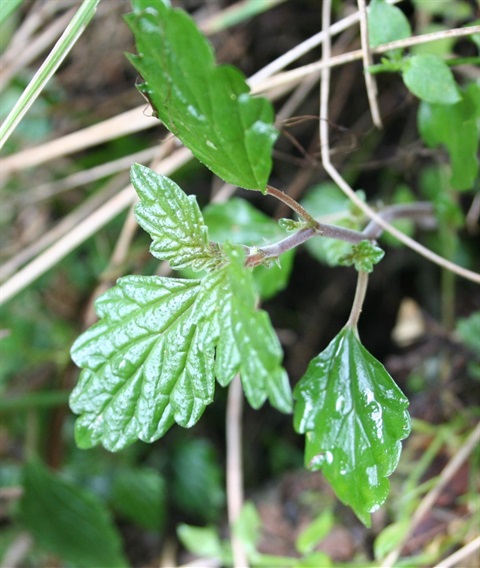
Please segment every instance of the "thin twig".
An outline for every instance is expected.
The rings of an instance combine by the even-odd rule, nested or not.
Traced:
[[[112,285],[112,281],[120,276],[119,269],[125,262],[132,239],[133,239],[138,228],[138,224],[134,214],[134,208],[132,205],[129,210],[121,231],[107,266],[101,275],[100,282],[96,287],[93,293],[84,317],[84,328],[89,327],[95,322],[97,318],[94,307],[94,303],[97,298]]]
[[[44,163],[59,157],[83,150],[121,136],[145,130],[159,125],[158,119],[148,115],[144,112],[147,108],[145,104],[83,129],[32,148],[27,149],[2,159],[2,176],[6,176],[12,172],[24,169]]]
[[[24,49],[20,50],[16,49],[11,54],[8,60],[6,56],[0,67],[0,82],[2,86],[2,90],[5,90],[10,80],[15,76],[18,71],[32,62],[44,51],[49,47],[61,36],[67,25],[75,13],[75,9],[72,9],[58,18],[45,30],[27,44]]]
[[[67,215],[62,218],[55,226],[40,236],[36,235],[37,238],[30,243],[26,243],[19,252],[7,260],[3,265],[0,277],[0,281],[4,281],[8,278],[24,264],[39,254],[49,246],[66,234],[91,215],[108,200],[114,198],[111,196],[118,192],[119,188],[119,181],[124,185],[125,181],[125,175],[121,175],[119,180],[116,178],[112,180],[104,187],[83,201],[77,208]]]
[[[248,559],[243,544],[234,533],[233,528],[240,514],[244,502],[243,487],[242,442],[242,418],[243,392],[239,374],[237,374],[232,381],[229,388],[226,415],[226,458],[227,504],[234,568],[248,568]]]
[[[361,49],[332,57],[324,58],[317,62],[275,75],[260,85],[257,85],[252,91],[256,93],[266,93],[279,87],[293,83],[297,83],[304,77],[323,69],[342,65],[362,59],[363,53]],[[462,28],[458,28],[414,36],[410,38],[395,41],[380,45],[371,50],[371,54],[382,54],[395,49],[402,49],[429,42],[441,40],[447,37],[461,37],[476,33],[480,33],[480,25]]]
[[[458,452],[452,457],[443,470],[436,485],[426,494],[413,516],[409,526],[408,532],[387,557],[382,564],[382,568],[389,568],[393,567],[400,554],[405,543],[428,511],[430,510],[440,495],[442,491],[480,441],[480,424],[477,425]]]
[[[251,86],[255,86],[260,83],[264,83],[266,79],[272,76],[322,43],[326,32],[322,30],[296,46],[265,66],[256,73],[250,77],[249,82]],[[330,26],[327,33],[331,36],[336,35],[354,25],[360,20],[360,12],[354,12]],[[402,0],[386,0],[390,4],[396,4]]]
[[[136,195],[130,184],[121,191],[71,231],[18,272],[0,287],[0,305],[9,300],[47,271],[101,228],[123,211],[136,200]],[[163,175],[168,175],[186,163],[192,156],[189,150],[185,148],[181,148],[157,164],[157,169],[161,171]]]
[[[331,49],[330,36],[326,35],[323,46],[322,59],[323,66],[322,70],[320,96],[320,135],[322,163],[325,169],[332,179],[357,207],[386,231],[393,235],[401,242],[430,261],[467,279],[480,284],[480,275],[448,260],[433,252],[400,231],[379,216],[372,208],[362,201],[332,164],[330,157],[328,107],[331,67],[327,64],[331,57]],[[330,0],[323,2],[322,21],[323,30],[330,26]],[[480,26],[475,27],[480,31]],[[464,32],[464,28],[459,31]]]
[[[372,63],[373,61],[369,45],[368,24],[366,4],[365,0],[357,0],[357,4],[360,12],[360,24],[362,51],[365,81],[369,104],[373,122],[376,127],[380,129],[383,127],[379,109],[377,96],[378,94],[376,80],[375,76],[368,72],[368,68]]]
[[[132,163],[143,163],[157,157],[162,147],[157,145],[138,152],[133,153],[88,169],[76,172],[64,178],[49,182],[43,184],[26,191],[18,197],[18,202],[32,204],[32,203],[45,200],[64,192],[80,186],[88,184],[124,170],[128,170]]]
[[[476,537],[476,538],[436,565],[434,568],[451,568],[456,566],[458,567],[463,566],[459,563],[480,549],[480,536]]]
[[[358,231],[314,220],[314,227],[303,228],[276,243],[260,247],[245,247],[248,253],[246,265],[252,267],[262,264],[265,259],[276,258],[285,252],[302,244],[311,238],[316,237],[332,238],[353,244],[357,244],[364,240],[377,240],[383,232],[383,228],[378,225],[375,221],[371,221],[363,231]],[[392,205],[377,213],[380,218],[391,220],[405,218],[424,223],[432,223],[434,211],[432,204],[425,202],[417,202],[419,203]]]

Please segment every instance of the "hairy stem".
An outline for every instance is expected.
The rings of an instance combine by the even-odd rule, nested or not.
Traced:
[[[284,203],[294,211],[302,218],[312,227],[316,226],[317,223],[313,217],[294,199],[282,191],[271,186],[267,184],[266,189],[266,194],[270,195],[275,197]]]
[[[247,253],[246,266],[254,267],[262,263],[265,259],[278,257],[285,252],[302,244],[311,238],[317,236],[339,239],[353,244],[357,244],[364,240],[376,240],[383,232],[383,228],[375,221],[371,221],[362,232],[353,230],[338,226],[318,222],[312,217],[315,225],[301,229],[293,234],[278,242],[262,247],[246,247]],[[406,218],[418,221],[426,221],[432,224],[434,211],[432,204],[425,202],[390,206],[379,212],[378,216],[386,220],[392,220],[402,218]]]
[[[356,328],[358,323],[359,318],[362,310],[363,304],[365,297],[368,284],[368,280],[369,274],[363,271],[359,271],[358,273],[356,290],[354,299],[350,315],[346,325]]]

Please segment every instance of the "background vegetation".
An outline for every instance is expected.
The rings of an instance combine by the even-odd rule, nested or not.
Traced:
[[[152,165],[173,178],[205,206],[236,194],[258,208],[256,223],[271,237],[263,213],[278,219],[289,214],[271,198],[223,185],[186,153],[150,115],[149,108],[134,86],[138,76],[123,54],[134,51],[132,36],[122,17],[132,9],[126,0],[104,0],[66,59],[5,144],[2,159],[1,256],[2,300],[8,300],[1,313],[0,554],[3,566],[172,566],[190,562],[190,552],[203,558],[198,566],[219,565],[228,557],[225,484],[227,392],[220,389],[200,423],[189,431],[176,427],[154,445],[139,443],[115,455],[102,449],[78,450],[73,443],[73,419],[66,402],[79,373],[68,355],[73,339],[94,321],[93,300],[125,273],[165,274],[169,269],[148,255],[149,237],[138,229],[130,209],[135,197],[128,183],[128,169],[134,161]],[[303,470],[303,441],[292,430],[291,419],[266,406],[257,412],[245,407],[242,422],[246,496],[256,505],[245,509],[236,532],[259,566],[301,565],[302,560],[273,559],[267,555],[309,559],[310,565],[431,566],[460,550],[441,566],[473,566],[479,545],[478,457],[471,453],[478,440],[480,297],[478,285],[436,266],[386,235],[380,242],[388,253],[372,276],[360,327],[364,345],[381,360],[409,398],[414,422],[386,505],[374,515],[372,529],[367,530],[333,496],[320,475]],[[383,129],[373,127],[361,58],[333,66],[329,116],[333,164],[374,206],[428,199],[434,203],[438,223],[417,230],[404,222],[399,227],[442,256],[473,271],[479,271],[478,224],[480,201],[478,174],[466,185],[452,178],[452,147],[448,132],[438,143],[418,128],[419,100],[407,89],[399,72],[375,74]],[[184,2],[174,3],[190,12],[215,46],[218,61],[238,65],[263,94],[274,100],[281,136],[275,147],[271,183],[309,205],[309,210],[333,220],[344,207],[320,163],[318,69],[286,82],[280,65],[269,79],[264,67],[284,54],[293,54],[286,66],[303,67],[320,59],[321,47],[291,52],[321,31],[321,7],[314,1]],[[285,363],[292,385],[304,374],[308,361],[327,345],[347,319],[355,287],[354,270],[328,266],[329,250],[312,244],[296,252],[288,287],[265,302],[285,352]],[[2,4],[1,50],[2,118],[8,114],[81,4],[69,1],[25,2]],[[476,2],[415,0],[398,3],[412,27],[414,38],[439,31],[436,41],[413,42],[409,54],[468,59],[452,70],[461,89],[478,81],[478,37],[451,32],[476,23]],[[333,2],[333,22],[348,18],[344,29],[333,38],[333,57],[361,48],[356,2]],[[320,184],[330,201],[315,202]],[[464,137],[455,151],[466,154]],[[189,525],[209,528],[196,532]]]

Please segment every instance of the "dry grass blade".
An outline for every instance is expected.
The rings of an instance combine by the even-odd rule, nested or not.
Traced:
[[[0,304],[4,303],[10,299],[36,279],[58,263],[63,258],[129,206],[136,201],[136,195],[130,184],[81,223],[60,239],[43,253],[38,256],[30,263],[17,273],[0,287]],[[167,176],[191,159],[191,152],[185,148],[181,148],[157,165],[157,169]]]

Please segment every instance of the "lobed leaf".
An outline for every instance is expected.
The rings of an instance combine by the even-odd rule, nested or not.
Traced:
[[[401,441],[410,433],[410,419],[407,409],[408,401],[381,364],[363,347],[354,328],[347,326],[337,335],[325,350],[311,361],[306,372],[294,390],[295,405],[294,424],[297,431],[306,434],[305,462],[308,468],[315,470],[321,469],[340,500],[351,507],[364,524],[370,525],[370,514],[382,505],[388,495],[389,485],[387,478],[396,468],[401,452]]]
[[[454,188],[460,190],[470,189],[478,176],[479,164],[478,154],[480,134],[480,86],[472,82],[462,93],[462,100],[454,105],[441,105],[424,102],[420,104],[418,115],[418,126],[423,139],[429,147],[435,147],[443,144],[447,149],[451,160],[452,174],[451,183]]]
[[[379,262],[384,256],[384,251],[375,243],[368,240],[364,240],[356,245],[351,245],[351,251],[339,259],[339,263],[344,266],[354,266],[357,271],[361,272],[371,273],[373,270],[373,266]]]
[[[153,241],[149,251],[157,258],[168,261],[173,269],[178,269],[190,267],[197,271],[215,268],[222,260],[222,254],[214,244],[209,242],[208,231],[197,203],[195,196],[187,196],[172,180],[138,164],[134,164],[131,169],[131,181],[141,201],[135,206],[135,216],[141,227],[151,235]]]
[[[402,75],[404,83],[411,92],[423,101],[430,103],[448,105],[458,102],[461,98],[455,81],[452,72],[444,61],[436,56],[428,54],[423,54],[419,55],[414,55],[405,61]]]
[[[243,249],[225,245],[223,249],[223,266],[199,279],[177,279],[152,276],[126,276],[96,301],[96,309],[101,320],[78,338],[71,350],[73,361],[84,370],[70,398],[70,407],[80,416],[76,423],[76,436],[79,447],[90,447],[99,443],[114,452],[138,439],[150,442],[162,436],[175,423],[188,428],[198,421],[207,405],[213,400],[215,379],[225,387],[239,371],[247,399],[254,408],[260,407],[268,397],[273,406],[284,412],[291,411],[291,393],[286,374],[281,365],[282,351],[267,314],[256,309],[256,299],[251,271],[245,268]],[[142,201],[137,211],[143,224],[154,237],[154,250],[160,258],[173,258],[177,236],[174,219],[170,224],[162,215],[170,197],[174,211],[183,216],[188,229],[193,219],[200,230],[189,238],[187,230],[183,244],[187,252],[183,256],[185,264],[193,264],[192,249],[206,245],[203,218],[196,208],[196,203],[186,197],[176,185],[155,174],[137,166],[134,170],[138,180],[142,176],[140,195]],[[154,219],[160,208],[158,223]],[[212,259],[206,254],[207,265]]]
[[[273,127],[274,115],[271,104],[266,99],[251,97],[244,75],[233,66],[216,66],[211,46],[198,30],[192,19],[183,11],[170,8],[161,0],[132,0],[134,12],[125,17],[135,37],[138,54],[130,56],[130,60],[146,82],[138,87],[151,103],[155,113],[170,131],[176,135],[192,152],[203,163],[226,182],[246,188],[264,191],[271,168],[271,151],[278,134],[277,130]]]

